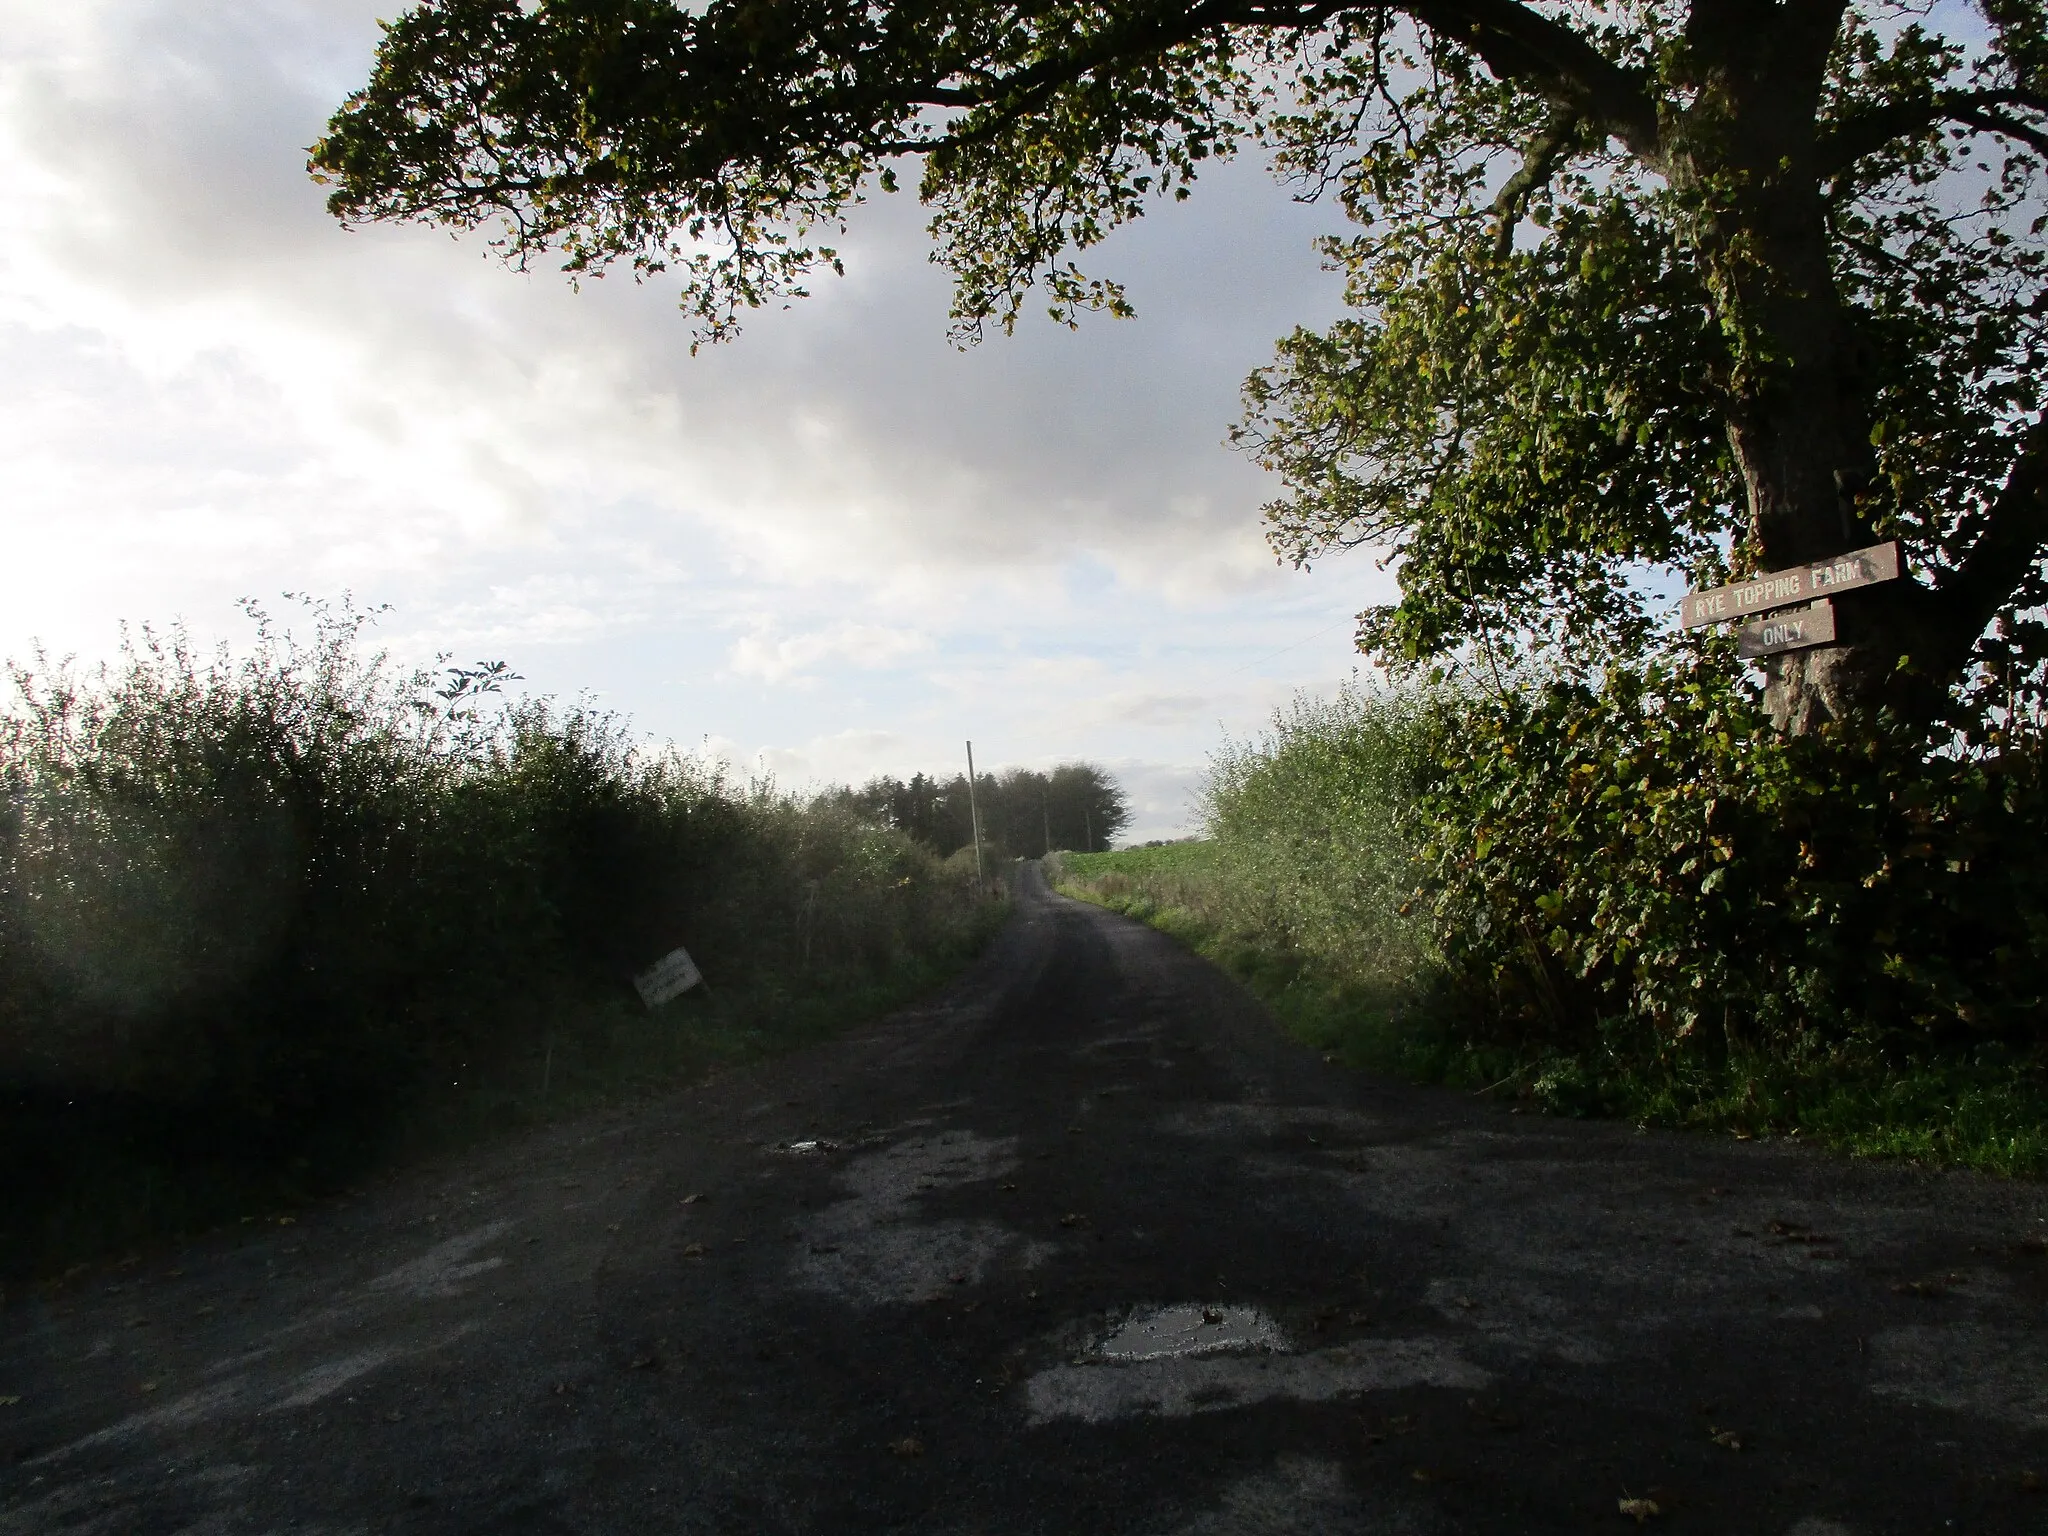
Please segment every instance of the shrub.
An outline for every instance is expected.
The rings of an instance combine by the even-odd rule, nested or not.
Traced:
[[[1574,1048],[1617,1035],[1662,1051],[1711,1040],[1779,1053],[1854,1040],[1892,1050],[2040,1039],[2048,936],[2048,873],[2039,856],[2048,822],[2037,753],[2001,739],[1989,751],[1959,735],[1931,754],[1907,731],[1779,737],[1729,658],[1709,649],[1465,701],[1439,733],[1434,775],[1419,812],[1430,833],[1422,851],[1435,939],[1455,973],[1489,997],[1497,1028],[1514,1038]]]
[[[231,1166],[257,1181],[296,1168],[307,1186],[347,1174],[421,1119],[456,1113],[453,1088],[521,1099],[537,1062],[596,1063],[642,1013],[629,977],[676,944],[687,944],[718,990],[718,1028],[757,1035],[857,1003],[878,983],[966,946],[985,927],[971,885],[905,836],[732,777],[726,767],[635,745],[623,720],[582,706],[489,697],[509,675],[497,665],[433,675],[403,671],[360,645],[367,614],[317,606],[304,642],[255,611],[256,643],[244,657],[198,655],[181,632],[138,632],[116,666],[83,679],[42,659],[13,673],[16,706],[0,720],[0,1092],[8,1106],[0,1163],[17,1199],[56,1212],[73,1163],[132,1164],[174,1184],[200,1165]]]

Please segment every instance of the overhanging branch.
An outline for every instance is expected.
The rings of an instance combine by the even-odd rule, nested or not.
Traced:
[[[2001,491],[1989,510],[1984,528],[1959,567],[1939,587],[1934,595],[1950,632],[1965,652],[2004,606],[2048,545],[2048,416],[2035,421],[2022,438],[2020,451]]]
[[[1840,175],[1859,160],[1905,138],[1925,132],[1942,122],[1957,122],[1986,131],[2004,133],[2048,154],[2048,131],[2013,114],[2023,112],[2048,114],[2048,97],[2021,90],[1926,92],[1874,106],[1842,119],[1819,138],[1816,149],[1818,168],[1823,176]]]
[[[1560,158],[1576,144],[1581,119],[1576,108],[1559,108],[1527,146],[1522,167],[1504,183],[1491,205],[1498,224],[1495,249],[1496,260],[1505,260],[1512,250],[1514,232],[1531,197],[1547,184]]]

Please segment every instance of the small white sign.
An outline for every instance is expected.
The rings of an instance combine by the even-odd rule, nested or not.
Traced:
[[[655,1008],[702,982],[701,973],[685,949],[679,947],[664,957],[648,970],[634,977],[634,985],[648,1008]]]

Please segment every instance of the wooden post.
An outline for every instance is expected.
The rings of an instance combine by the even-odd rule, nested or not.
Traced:
[[[970,820],[975,852],[978,890],[985,890],[985,875],[979,825],[972,743],[969,739],[966,744],[969,773],[968,780],[970,799]]]

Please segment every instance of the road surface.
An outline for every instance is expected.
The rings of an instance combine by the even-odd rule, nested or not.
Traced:
[[[1051,894],[1027,871],[1011,926],[947,994],[834,1042],[599,1119],[556,1127],[403,1176],[365,1195],[56,1292],[14,1297],[0,1316],[0,1532],[899,1533],[1512,1533],[1659,1530],[1823,1536],[2048,1530],[2048,1204],[2039,1185],[1846,1162],[1804,1148],[1550,1120],[1462,1095],[1361,1078],[1290,1044],[1243,992],[1156,931]]]

